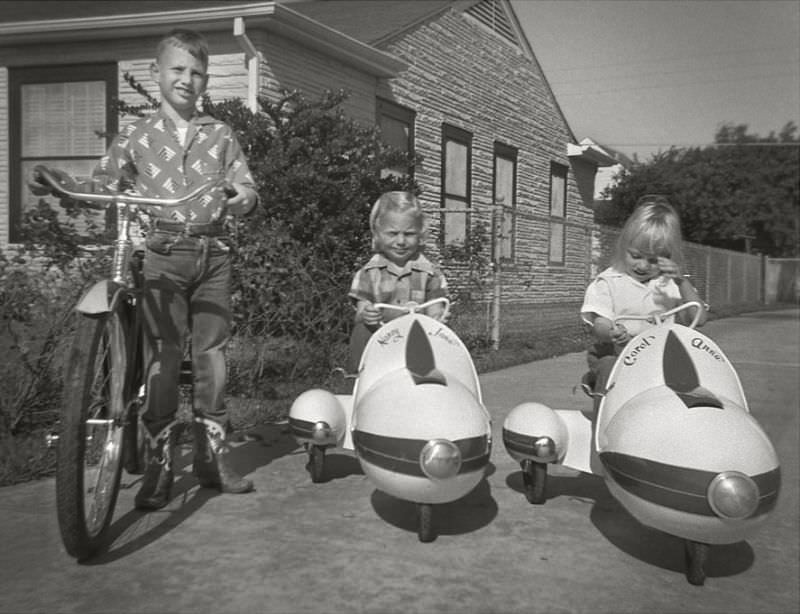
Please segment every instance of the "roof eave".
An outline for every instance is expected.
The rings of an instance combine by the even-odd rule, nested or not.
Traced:
[[[613,166],[620,163],[616,159],[610,156],[601,149],[593,145],[579,145],[572,143],[567,143],[567,154],[570,159],[578,159],[592,164],[598,167],[606,167]]]
[[[360,42],[307,17],[276,2],[265,2],[257,4],[231,4],[222,6],[184,10],[78,18],[0,23],[0,47],[8,47],[82,40],[103,40],[163,34],[166,23],[177,23],[205,32],[232,30],[233,18],[244,18],[248,31],[260,29],[278,34],[345,62],[379,78],[392,78],[408,65],[392,55]]]

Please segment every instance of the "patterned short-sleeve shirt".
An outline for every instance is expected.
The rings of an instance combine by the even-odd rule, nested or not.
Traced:
[[[226,124],[206,115],[198,114],[191,118],[184,139],[179,133],[173,121],[160,111],[127,125],[114,140],[94,171],[93,180],[113,190],[130,187],[141,196],[159,198],[176,198],[208,182],[221,180],[253,187],[254,183],[244,154],[232,129]],[[150,216],[179,222],[202,223],[213,222],[224,216],[226,198],[222,187],[204,193],[181,207],[148,209]]]
[[[355,302],[360,300],[401,305],[411,302],[420,303],[447,296],[447,282],[441,270],[421,254],[409,261],[401,268],[380,254],[374,254],[366,265],[357,271],[352,281],[349,297]]]

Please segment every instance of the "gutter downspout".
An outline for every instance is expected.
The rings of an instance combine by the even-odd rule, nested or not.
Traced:
[[[255,47],[245,32],[245,25],[243,17],[235,17],[233,23],[233,33],[236,40],[245,55],[245,63],[248,73],[247,105],[249,109],[255,113],[258,109],[259,78],[261,54]]]

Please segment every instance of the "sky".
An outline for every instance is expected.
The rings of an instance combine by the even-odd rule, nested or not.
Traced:
[[[535,54],[577,140],[587,138],[645,162],[652,154],[670,147],[704,146],[713,142],[715,133],[722,123],[747,124],[749,133],[764,136],[780,131],[789,120],[800,126],[800,0],[510,0]]]

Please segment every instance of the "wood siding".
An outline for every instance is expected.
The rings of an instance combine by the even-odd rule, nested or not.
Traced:
[[[493,187],[493,153],[495,140],[518,149],[515,261],[503,266],[502,293],[503,303],[544,303],[580,300],[587,281],[587,228],[592,222],[592,211],[582,203],[572,171],[568,175],[566,213],[566,248],[564,266],[548,266],[550,163],[555,162],[569,167],[566,149],[571,137],[568,127],[556,105],[537,63],[464,15],[451,10],[432,22],[420,25],[386,46],[386,50],[410,64],[408,71],[380,86],[378,94],[416,111],[416,151],[425,159],[416,176],[424,190],[422,197],[426,206],[438,209],[440,201],[441,126],[443,122],[459,127],[473,134],[472,169],[472,202],[476,219],[490,222]],[[438,222],[434,216],[432,226]]]

